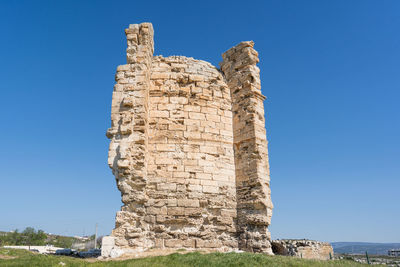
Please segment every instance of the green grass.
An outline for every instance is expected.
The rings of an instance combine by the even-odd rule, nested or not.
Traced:
[[[219,266],[223,267],[236,266],[298,266],[310,267],[327,266],[337,267],[366,266],[352,261],[340,260],[326,261],[308,260],[290,257],[276,256],[270,256],[258,254],[246,253],[220,253],[202,254],[198,252],[183,254],[176,253],[166,256],[161,256],[127,260],[121,261],[103,261],[89,262],[85,260],[68,257],[59,256],[34,254],[27,251],[22,250],[0,249],[0,266],[25,266],[56,266],[60,267],[60,261],[66,264],[63,266],[89,266],[93,267],[108,266],[131,266],[135,267],[146,266],[150,266],[154,267],[165,266],[177,267],[182,266],[193,266],[206,267]],[[1,255],[5,255],[17,257],[13,259],[1,259]]]

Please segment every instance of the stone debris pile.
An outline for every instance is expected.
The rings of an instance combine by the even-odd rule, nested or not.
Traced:
[[[323,242],[311,240],[303,239],[283,239],[279,240],[272,240],[272,246],[275,254],[278,254],[292,256],[308,259],[315,259],[326,260],[333,259],[334,254],[332,246],[327,242]],[[280,250],[279,252],[274,250]]]

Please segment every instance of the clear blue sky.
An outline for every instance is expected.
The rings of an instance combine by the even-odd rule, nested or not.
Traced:
[[[216,64],[221,60],[221,53],[243,40],[253,40],[259,52],[263,94],[268,97],[265,103],[270,156],[272,199],[275,206],[271,228],[272,238],[306,238],[330,241],[400,242],[400,106],[400,1],[337,0],[289,1],[68,1],[0,1],[0,121],[1,125],[0,174],[0,231],[31,226],[53,233],[72,235],[93,234],[96,221],[101,234],[108,234],[114,226],[114,217],[121,204],[113,175],[107,165],[108,142],[105,133],[110,124],[111,99],[117,65],[124,64],[126,44],[124,30],[131,23],[152,22],[155,29],[155,54],[189,56]]]

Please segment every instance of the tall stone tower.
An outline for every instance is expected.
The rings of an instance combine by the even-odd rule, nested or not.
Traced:
[[[180,56],[163,57],[154,55],[152,23],[132,24],[125,31],[127,38],[127,64],[118,67],[112,100],[111,127],[107,132],[107,137],[111,139],[108,162],[116,178],[118,188],[121,192],[123,205],[116,217],[116,224],[112,234],[118,247],[126,251],[140,251],[152,248],[208,249],[221,251],[242,250],[272,254],[269,229],[273,206],[270,197],[268,153],[265,127],[263,102],[265,98],[261,93],[258,63],[258,54],[253,48],[254,42],[243,42],[224,53],[220,71],[208,62]]]

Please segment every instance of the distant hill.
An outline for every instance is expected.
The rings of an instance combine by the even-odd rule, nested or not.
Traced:
[[[55,247],[70,248],[75,243],[79,248],[81,247],[85,248],[85,243],[94,240],[94,235],[90,237],[76,237],[57,235],[46,233],[41,230],[36,230],[31,227],[27,227],[21,233],[17,230],[9,232],[0,231],[0,247],[6,245],[35,245],[40,246],[49,244],[50,245],[54,245]],[[92,241],[91,246],[94,247],[94,241]]]
[[[331,244],[335,253],[346,254],[364,254],[367,250],[368,254],[383,255],[387,255],[389,249],[400,249],[400,243],[379,243],[357,242],[332,242]]]

